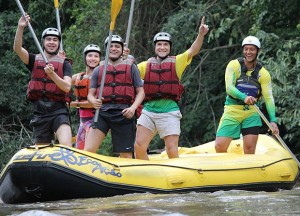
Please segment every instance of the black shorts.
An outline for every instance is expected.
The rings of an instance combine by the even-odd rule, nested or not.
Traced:
[[[113,152],[117,153],[130,152],[134,152],[134,144],[136,136],[136,121],[135,117],[130,119],[125,118],[122,113],[122,110],[117,109],[113,109],[111,110],[103,111],[99,111],[99,114],[97,122],[92,124],[97,127],[96,128],[100,130],[104,133],[107,134],[110,129],[111,131],[112,140],[113,148]]]
[[[259,126],[253,126],[255,127],[243,128],[241,130],[243,136],[248,135],[258,135],[259,133]]]
[[[34,116],[30,123],[30,124],[33,128],[33,137],[34,143],[51,143],[52,140],[54,140],[54,132],[56,132],[61,125],[64,124],[70,125],[69,115],[64,113],[62,114],[58,114],[51,116]]]

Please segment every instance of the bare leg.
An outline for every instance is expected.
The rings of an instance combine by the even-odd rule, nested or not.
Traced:
[[[168,155],[169,158],[177,158],[179,157],[178,152],[178,146],[179,136],[177,135],[170,135],[165,137],[164,138],[165,145],[166,147],[166,151]]]
[[[227,150],[232,140],[232,138],[228,137],[217,137],[215,141],[215,148],[217,153],[223,153],[227,152]]]
[[[120,153],[120,157],[123,158],[132,158],[132,152],[122,152],[124,153]]]
[[[135,151],[135,157],[136,159],[140,159],[149,160],[149,158],[147,154],[147,149],[149,145],[155,134],[150,130],[141,125],[137,125],[137,127],[136,140],[134,145]]]
[[[105,134],[101,131],[98,129],[93,129],[91,126],[90,128],[86,138],[84,150],[91,152],[96,153],[96,152],[101,144],[104,138],[105,138]]]
[[[244,136],[243,135],[244,150],[244,154],[255,154],[255,151],[258,138],[258,135],[249,134]]]
[[[72,136],[71,127],[67,124],[62,124],[62,126],[61,124],[56,132],[56,135],[58,140],[60,144],[62,144],[72,147]]]

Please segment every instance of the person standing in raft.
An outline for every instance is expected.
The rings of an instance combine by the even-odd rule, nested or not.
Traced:
[[[88,102],[87,97],[89,89],[91,76],[94,69],[99,65],[101,52],[100,47],[94,44],[89,44],[84,48],[83,53],[83,57],[85,65],[86,65],[85,72],[78,73],[72,76],[72,85],[74,86],[74,90],[76,98],[76,100],[71,102],[69,106],[78,108],[80,119],[80,125],[77,133],[76,142],[76,148],[80,149],[84,149],[85,141],[88,131],[92,123],[95,112],[93,105]]]
[[[55,134],[60,144],[72,146],[72,136],[69,117],[69,111],[66,102],[70,102],[70,97],[69,93],[71,89],[72,67],[68,60],[58,55],[57,54],[60,46],[61,34],[56,28],[48,28],[43,31],[42,36],[42,44],[46,58],[50,62],[46,65],[44,60],[41,54],[35,54],[29,53],[26,49],[22,47],[24,30],[30,20],[30,16],[26,14],[26,21],[23,16],[19,20],[14,42],[13,48],[21,60],[31,72],[31,79],[28,86],[27,93],[27,99],[31,101],[33,105],[33,118],[30,123],[33,128],[33,138],[35,144],[48,144],[52,142]]]
[[[183,53],[176,56],[170,56],[172,44],[171,35],[165,32],[160,32],[155,35],[153,41],[155,48],[155,52],[156,56],[138,64],[139,71],[144,82],[145,98],[142,113],[137,122],[137,135],[135,145],[135,157],[138,159],[148,160],[147,149],[150,142],[157,133],[159,134],[161,139],[164,139],[167,154],[169,158],[178,158],[178,144],[180,132],[180,120],[182,116],[178,104],[184,87],[180,84],[180,80],[186,68],[191,62],[193,57],[198,54],[203,44],[204,36],[208,33],[209,29],[205,22],[205,17],[203,17],[199,29],[197,37],[189,49]]]
[[[216,136],[215,147],[217,153],[226,152],[232,140],[240,138],[240,132],[243,136],[243,145],[245,154],[254,154],[255,152],[259,132],[259,128],[262,124],[260,117],[256,110],[252,105],[256,103],[261,96],[263,96],[273,129],[275,134],[279,134],[279,130],[276,121],[274,97],[273,99],[272,91],[271,78],[269,73],[257,59],[261,46],[261,44],[258,38],[253,36],[248,36],[243,40],[242,45],[243,53],[244,57],[233,60],[228,63],[225,74],[226,91],[227,95],[224,108],[224,112],[220,121]]]
[[[136,124],[135,113],[137,108],[142,102],[144,98],[144,93],[143,84],[137,67],[134,63],[134,58],[129,58],[123,59],[124,41],[119,35],[112,35],[111,45],[109,49],[109,55],[106,75],[105,78],[102,98],[98,98],[102,76],[105,64],[105,61],[101,61],[99,66],[94,69],[91,79],[91,82],[88,97],[89,102],[94,105],[94,109],[100,109],[98,119],[90,129],[86,141],[84,149],[91,152],[96,152],[109,130],[111,130],[112,141],[113,145],[113,152],[119,153],[121,158],[132,158],[134,150],[134,143],[136,135]],[[105,41],[105,47],[107,46],[109,38],[108,36]]]

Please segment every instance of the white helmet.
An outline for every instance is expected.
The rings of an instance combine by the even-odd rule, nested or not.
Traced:
[[[172,43],[172,39],[170,34],[165,32],[160,32],[158,33],[154,36],[153,41],[155,43],[158,41],[168,41],[171,45]]]
[[[87,53],[92,52],[96,52],[100,54],[98,55],[101,55],[101,51],[99,46],[94,44],[90,44],[86,46],[83,51],[83,59],[86,65],[87,65],[86,58]]]
[[[42,39],[43,39],[47,36],[55,36],[59,38],[60,41],[61,39],[61,34],[58,30],[58,29],[51,27],[46,29],[45,29],[42,34]]]
[[[261,44],[258,38],[254,36],[248,36],[243,40],[242,44],[242,48],[244,45],[253,45],[257,47],[259,49],[261,48]]]
[[[89,52],[98,52],[100,55],[101,53],[100,47],[94,44],[90,44],[85,47],[83,52],[84,56]]]
[[[118,35],[112,35],[111,42],[112,43],[118,43],[122,45],[123,48],[124,46],[124,42],[122,38]],[[107,46],[109,39],[109,35],[105,40],[105,48]]]

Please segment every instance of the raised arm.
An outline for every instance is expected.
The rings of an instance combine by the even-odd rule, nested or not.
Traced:
[[[26,15],[26,20],[23,16],[19,19],[18,23],[18,26],[15,37],[14,42],[13,49],[17,54],[23,63],[24,63],[28,65],[29,61],[29,54],[27,50],[22,47],[23,41],[23,36],[24,28],[28,26],[28,22],[30,21],[30,16],[28,15]]]
[[[205,17],[202,17],[201,23],[199,29],[199,31],[197,37],[191,46],[188,50],[188,57],[191,58],[198,54],[201,48],[203,43],[204,37],[208,32],[209,30],[208,25],[205,24]]]

